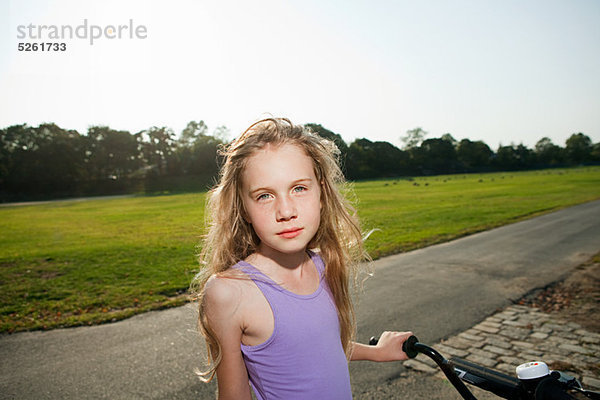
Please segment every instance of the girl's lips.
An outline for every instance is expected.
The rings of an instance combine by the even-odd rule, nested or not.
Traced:
[[[295,228],[287,230],[278,233],[277,235],[283,237],[287,239],[289,239],[293,238],[297,236],[301,233],[302,229],[303,228]]]

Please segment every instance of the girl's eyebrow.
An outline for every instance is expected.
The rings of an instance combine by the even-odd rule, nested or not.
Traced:
[[[290,186],[294,186],[303,183],[309,183],[315,180],[309,177],[305,177],[307,178],[300,178],[292,182]],[[250,189],[249,194],[253,195],[258,192],[271,190],[272,189],[267,186],[262,186],[255,189]]]

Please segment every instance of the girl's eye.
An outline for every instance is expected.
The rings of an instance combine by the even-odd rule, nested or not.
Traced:
[[[302,186],[298,186],[294,188],[293,191],[297,193],[306,191],[307,189],[306,187]]]
[[[259,201],[268,199],[270,195],[267,193],[263,194],[262,194],[257,197],[257,201],[258,199]]]

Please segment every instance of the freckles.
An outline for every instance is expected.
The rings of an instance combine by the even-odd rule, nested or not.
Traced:
[[[263,205],[262,206],[254,207],[253,213],[254,215],[264,221],[267,217],[268,219],[272,213],[269,206]]]

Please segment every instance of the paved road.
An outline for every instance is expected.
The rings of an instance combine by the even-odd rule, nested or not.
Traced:
[[[358,308],[358,338],[363,341],[385,329],[412,329],[422,341],[432,343],[473,326],[490,314],[531,290],[558,280],[579,264],[600,250],[600,200],[442,244],[378,260],[375,264],[375,276],[367,281]],[[0,398],[37,399],[88,398],[205,399],[214,398],[214,385],[205,385],[196,380],[192,370],[199,365],[203,350],[194,329],[195,311],[190,305],[179,308],[149,313],[116,323],[100,326],[0,336]],[[403,368],[398,363],[382,364],[360,362],[350,365],[355,397],[370,397],[377,387],[398,377]],[[406,383],[396,383],[399,390],[410,390],[413,394],[403,398],[427,398],[423,391],[440,386],[408,379]]]

